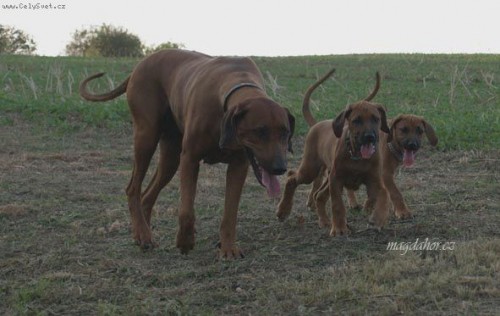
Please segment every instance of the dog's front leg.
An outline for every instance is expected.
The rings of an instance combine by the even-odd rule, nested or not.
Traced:
[[[195,240],[195,218],[194,205],[199,168],[199,161],[187,153],[182,153],[180,165],[180,201],[179,224],[176,241],[176,246],[180,249],[181,253],[186,254],[194,248]]]
[[[383,226],[387,223],[389,215],[388,193],[387,190],[382,183],[380,177],[375,177],[370,181],[366,184],[367,188],[367,192],[368,198],[367,202],[371,201],[374,205],[372,213],[369,219],[370,224],[374,225],[378,230],[381,230]]]
[[[332,169],[329,180],[329,185],[332,207],[332,225],[330,233],[330,236],[349,235],[350,231],[347,225],[346,210],[342,199],[343,185],[340,179],[334,176],[334,169]]]
[[[228,164],[226,180],[225,202],[223,215],[220,228],[220,241],[219,258],[226,259],[230,259],[243,258],[243,254],[240,248],[236,244],[236,234],[237,214],[243,187],[248,171],[249,163],[243,154],[234,159]]]
[[[390,195],[391,200],[393,204],[396,217],[399,219],[403,219],[412,218],[413,216],[411,211],[408,207],[401,193],[397,187],[395,183],[393,174],[384,175],[384,183]]]

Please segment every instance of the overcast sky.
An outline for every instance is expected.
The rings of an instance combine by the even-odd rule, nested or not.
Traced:
[[[119,0],[0,0],[0,24],[15,26],[32,35],[38,45],[38,55],[64,55],[64,49],[75,30],[104,23],[123,27],[140,38],[147,45],[157,44],[168,41],[182,43],[189,49],[215,55],[248,55],[265,56],[316,55],[362,53],[500,53],[500,0],[476,0],[472,1],[456,0],[312,0],[151,0],[137,1]],[[57,6],[65,5],[65,9],[5,9],[4,5],[29,5],[30,3]]]

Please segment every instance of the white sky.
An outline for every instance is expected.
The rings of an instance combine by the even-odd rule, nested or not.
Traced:
[[[214,55],[253,55],[262,56],[317,55],[357,53],[500,53],[500,0],[344,0],[146,0],[140,1],[116,0],[0,0],[0,24],[15,26],[32,35],[38,45],[38,55],[64,55],[64,49],[76,29],[104,23],[124,27],[131,33],[138,35],[143,42],[148,45],[171,41],[185,44],[186,48]],[[3,9],[1,5],[10,4],[15,5],[31,3],[66,5],[64,10]]]

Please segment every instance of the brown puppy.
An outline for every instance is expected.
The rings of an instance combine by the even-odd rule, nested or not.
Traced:
[[[331,236],[346,234],[350,232],[347,226],[345,207],[342,200],[342,188],[357,189],[362,184],[367,186],[369,200],[375,205],[370,220],[377,228],[381,228],[386,223],[388,215],[388,194],[382,183],[381,166],[381,157],[379,147],[379,131],[390,132],[387,123],[385,110],[383,106],[369,102],[376,94],[380,85],[380,77],[377,72],[377,82],[374,90],[365,100],[350,105],[333,120],[326,120],[313,125],[315,121],[309,110],[309,100],[311,92],[332,74],[332,70],[311,87],[306,94],[303,105],[304,116],[311,128],[306,138],[303,158],[297,171],[289,173],[284,192],[278,207],[277,215],[280,220],[284,220],[290,213],[292,206],[294,193],[298,185],[315,181],[316,188],[321,183],[324,172],[329,171],[328,181],[320,188],[316,198],[320,226],[330,226],[328,216],[326,215],[325,204],[329,196],[332,198],[332,207],[333,219],[330,232]]]
[[[401,219],[412,218],[412,213],[405,202],[401,193],[395,183],[394,176],[397,169],[400,165],[407,167],[412,166],[415,160],[416,153],[421,146],[424,133],[432,146],[436,146],[438,139],[432,126],[425,120],[421,117],[413,115],[404,114],[398,116],[392,120],[389,134],[381,136],[383,175],[384,184],[388,191],[393,204],[396,217]],[[349,203],[351,207],[359,207],[357,200],[353,191],[348,190]],[[370,209],[372,205],[365,205],[365,208]]]
[[[118,87],[112,91],[99,95],[92,95],[87,90],[87,83],[103,74],[96,74],[84,80],[80,87],[80,94],[86,99],[92,101],[108,101],[126,92],[134,126],[134,166],[131,180],[126,190],[135,240],[143,248],[154,247],[151,230],[151,211],[160,191],[172,178],[180,167],[180,195],[179,222],[176,244],[183,254],[194,248],[195,240],[195,220],[194,205],[200,161],[211,163],[223,162],[228,164],[226,180],[225,205],[220,230],[220,257],[239,257],[243,255],[236,243],[236,225],[239,202],[249,165],[252,165],[256,178],[267,190],[271,196],[279,195],[279,182],[276,176],[287,172],[286,151],[291,149],[290,140],[294,130],[294,117],[284,108],[269,98],[264,90],[264,82],[261,74],[254,62],[248,58],[212,57],[200,53],[180,50],[165,50],[148,56],[136,66],[131,75]],[[143,179],[159,142],[160,146],[159,165],[153,178],[145,191],[141,191]]]

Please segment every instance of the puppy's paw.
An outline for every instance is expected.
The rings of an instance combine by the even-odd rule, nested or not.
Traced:
[[[321,216],[318,220],[319,229],[320,228],[331,228],[331,222],[329,218],[321,218]]]
[[[332,227],[330,232],[330,236],[334,237],[341,236],[346,236],[351,234],[351,230],[348,227],[346,223],[341,224],[343,225],[337,226],[336,226],[334,222],[332,225]]]
[[[413,217],[413,215],[411,211],[407,209],[403,209],[399,210],[396,210],[395,213],[396,218],[402,220],[412,219]]]

